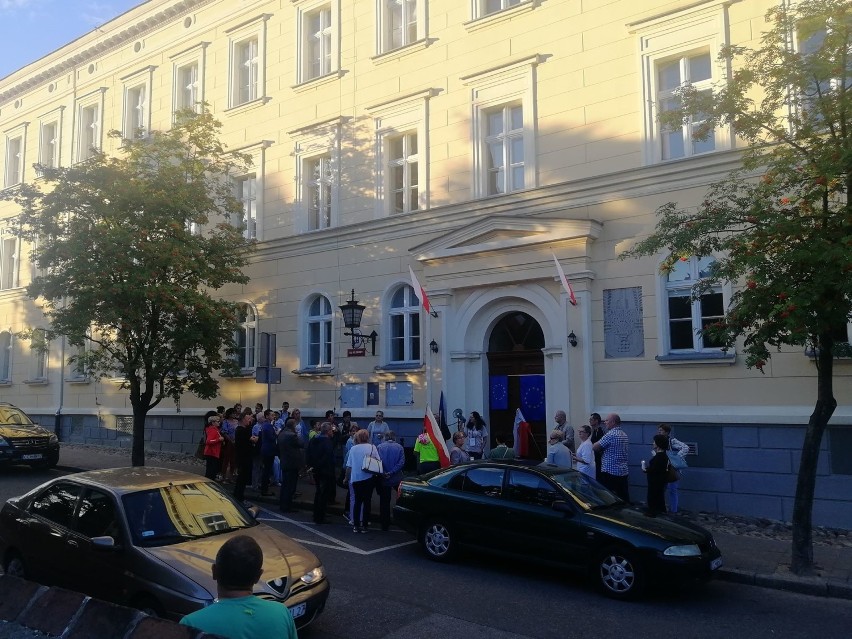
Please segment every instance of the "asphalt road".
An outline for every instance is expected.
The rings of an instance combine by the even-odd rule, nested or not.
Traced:
[[[820,598],[721,582],[654,593],[639,602],[626,603],[609,600],[597,593],[583,577],[551,567],[465,552],[454,564],[440,564],[427,560],[411,536],[399,531],[354,534],[341,517],[332,517],[332,523],[319,527],[310,522],[309,512],[285,516],[273,510],[264,510],[260,519],[304,543],[324,561],[333,589],[325,612],[304,635],[316,639],[504,639],[523,637],[539,639],[634,639],[675,637],[691,639],[745,637],[749,639],[849,638],[852,601]],[[19,494],[62,472],[18,468],[0,470],[0,500]]]

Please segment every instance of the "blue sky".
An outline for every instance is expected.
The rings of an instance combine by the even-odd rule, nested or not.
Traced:
[[[0,79],[25,65],[44,56],[65,44],[83,35],[133,7],[142,4],[144,0],[0,0]]]

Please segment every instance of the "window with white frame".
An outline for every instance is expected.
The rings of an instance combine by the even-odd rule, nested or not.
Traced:
[[[39,153],[39,164],[48,168],[57,168],[60,164],[60,121],[56,118],[55,120],[43,121],[40,128]]]
[[[480,4],[482,15],[488,15],[519,5],[524,0],[480,0]]]
[[[0,230],[0,290],[6,290],[18,287],[20,242],[19,238],[7,230]]]
[[[322,295],[317,295],[309,302],[306,320],[306,365],[310,368],[332,367],[332,309],[329,299]]]
[[[341,131],[341,119],[331,121],[288,132],[295,140],[296,174],[298,199],[294,219],[295,232],[306,232],[330,228],[339,225],[339,201],[340,195],[339,154]]]
[[[463,77],[461,81],[473,87],[473,123],[475,144],[473,151],[474,197],[483,197],[508,193],[535,187],[537,183],[535,110],[536,112],[536,68],[543,58],[537,54],[510,63],[502,67]]]
[[[2,331],[0,334],[0,383],[10,383],[12,378],[12,347],[13,343],[11,331]]]
[[[298,61],[298,82],[303,83],[332,74],[339,69],[339,0],[302,2],[297,6],[297,19],[299,44],[297,53]]]
[[[416,211],[419,207],[418,141],[417,132],[413,131],[389,137],[387,155],[388,161],[390,212],[395,214]]]
[[[727,24],[727,8],[723,3],[716,2],[680,10],[665,16],[657,15],[628,25],[638,36],[641,57],[644,113],[644,156],[647,164],[696,156],[732,147],[733,141],[729,126],[716,127],[705,139],[697,139],[692,136],[705,119],[700,114],[684,120],[680,126],[664,127],[659,120],[660,114],[680,107],[677,90],[688,85],[699,92],[712,91],[714,84],[723,78],[724,70],[718,61],[719,50],[726,44]]]
[[[139,137],[144,137],[146,133],[147,128],[148,107],[148,92],[145,83],[125,89],[125,102],[124,137],[129,139]]]
[[[247,239],[257,239],[257,180],[255,174],[251,174],[235,179],[235,197],[242,203],[242,217],[239,224],[243,231],[243,236]]]
[[[266,98],[265,79],[266,22],[271,14],[263,14],[251,20],[227,31],[230,41],[229,109],[258,101]]]
[[[426,126],[428,119],[428,101],[436,92],[432,89],[427,89],[383,104],[366,107],[374,117],[376,129],[377,217],[410,212],[428,208],[428,158],[428,142]]]
[[[379,29],[377,50],[380,54],[405,47],[426,37],[425,29],[427,5],[427,0],[377,0],[377,9],[378,15],[377,24]]]
[[[78,103],[77,145],[76,156],[77,161],[84,161],[92,156],[94,151],[101,148],[102,138],[103,90],[98,90],[95,96],[88,98],[83,102]]]
[[[10,187],[21,183],[23,179],[25,146],[23,134],[16,134],[14,135],[7,135],[6,140],[5,177],[5,187]]]
[[[308,226],[309,230],[325,229],[331,227],[332,213],[332,192],[334,181],[331,156],[329,153],[308,158],[304,161],[305,199],[308,211]]]
[[[46,380],[48,375],[49,343],[44,329],[37,329],[33,331],[30,343],[30,347],[32,362],[31,380],[36,381]]]
[[[69,359],[67,373],[68,379],[78,381],[88,379],[88,370],[85,364],[85,359],[89,345],[88,340],[83,345],[76,348],[73,354]]]
[[[237,328],[234,335],[234,339],[237,351],[236,356],[237,365],[243,370],[250,370],[255,368],[256,364],[257,332],[257,313],[251,304],[245,303],[241,303],[237,305]]]
[[[678,260],[664,277],[666,303],[664,311],[666,315],[668,349],[672,352],[698,352],[712,350],[717,352],[724,344],[714,342],[710,337],[700,334],[706,327],[724,318],[725,310],[725,302],[722,286],[716,286],[702,293],[700,297],[693,297],[693,288],[698,281],[709,276],[714,257],[694,257]]]
[[[208,42],[202,42],[169,57],[172,65],[173,83],[172,108],[174,112],[184,109],[191,109],[199,113],[204,99],[204,71]]]
[[[394,290],[391,296],[388,311],[390,348],[389,353],[389,363],[415,363],[421,360],[420,303],[411,286],[404,284]]]

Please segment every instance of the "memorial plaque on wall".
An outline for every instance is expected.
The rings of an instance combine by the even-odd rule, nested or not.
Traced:
[[[603,294],[604,338],[605,358],[628,358],[644,356],[644,337],[642,299],[642,292],[641,287],[633,287],[617,289],[604,289]]]

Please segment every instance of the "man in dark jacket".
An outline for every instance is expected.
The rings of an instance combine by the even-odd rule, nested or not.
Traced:
[[[328,502],[335,495],[335,477],[334,450],[332,438],[334,425],[325,421],[320,428],[320,433],[311,439],[308,444],[306,456],[307,467],[312,470],[316,488],[313,512],[313,519],[315,523],[320,524],[325,523],[325,515]]]
[[[277,438],[278,448],[282,477],[279,502],[280,511],[287,513],[293,511],[293,498],[297,487],[299,472],[303,464],[302,459],[302,444],[295,431],[295,423],[293,419],[288,419],[285,423]]]
[[[389,530],[391,515],[390,505],[391,501],[391,492],[397,489],[402,479],[402,472],[405,462],[405,452],[402,446],[396,442],[396,434],[391,430],[384,434],[384,441],[376,447],[383,466],[384,474],[377,477],[377,489],[380,499],[380,518],[382,530]]]
[[[249,411],[239,416],[238,426],[235,431],[235,465],[237,475],[235,481],[234,496],[240,503],[244,502],[246,485],[252,480],[252,474],[253,454],[256,447],[252,433],[253,417]]]

